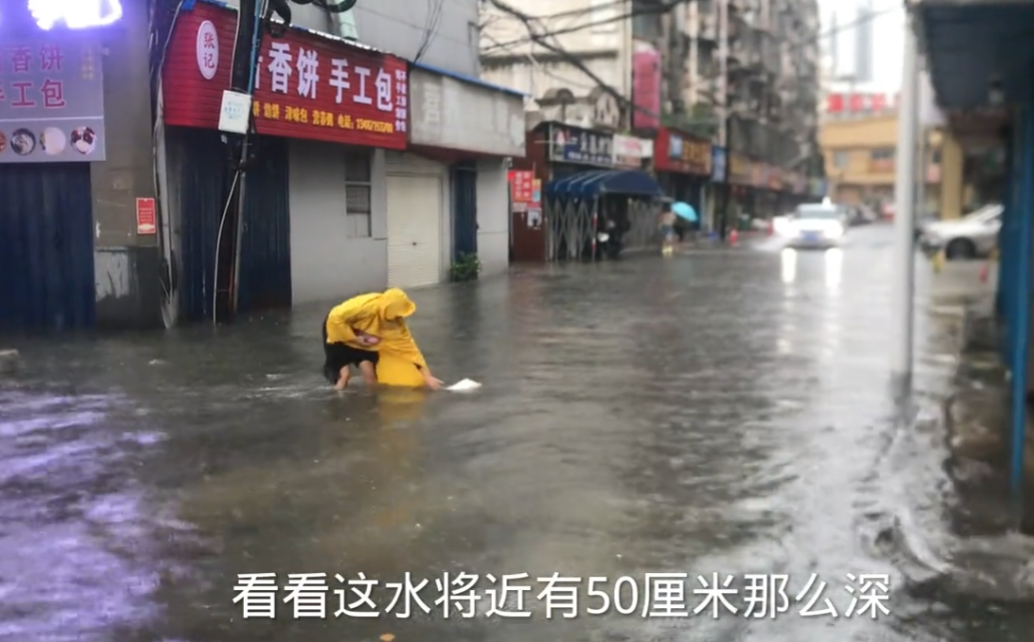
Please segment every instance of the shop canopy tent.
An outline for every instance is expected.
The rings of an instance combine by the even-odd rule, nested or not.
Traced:
[[[630,170],[592,170],[549,182],[545,187],[545,214],[547,222],[547,260],[557,260],[561,258],[575,259],[596,237],[600,200],[607,196],[627,196],[630,200],[628,213],[631,229],[626,236],[626,246],[631,247],[648,242],[656,231],[655,218],[658,199],[663,198],[663,191],[654,178],[645,172]],[[564,257],[558,256],[564,250]]]

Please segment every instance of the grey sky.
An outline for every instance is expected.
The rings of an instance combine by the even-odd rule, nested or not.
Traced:
[[[902,51],[902,32],[904,20],[903,0],[871,0],[874,13],[879,14],[873,21],[872,67],[873,71],[873,82],[857,85],[857,91],[896,93],[900,87]],[[842,25],[856,20],[855,7],[865,0],[819,0],[823,22],[823,49],[829,46],[828,34],[831,26],[833,13],[837,13],[837,23]],[[841,64],[852,66],[854,55],[854,31],[850,26],[838,31],[838,47]],[[846,88],[834,83],[833,89]]]

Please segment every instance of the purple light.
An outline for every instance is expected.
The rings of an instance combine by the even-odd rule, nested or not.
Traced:
[[[114,23],[121,19],[123,14],[120,0],[28,0],[28,7],[39,27],[44,30],[49,30],[61,22],[69,29],[81,29],[106,26]]]

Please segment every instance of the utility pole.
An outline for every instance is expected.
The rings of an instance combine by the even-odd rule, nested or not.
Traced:
[[[728,63],[729,51],[729,0],[718,0],[718,50],[719,64],[718,93],[719,145],[725,149],[726,157],[726,174],[722,192],[719,231],[721,238],[725,239],[728,222],[728,215],[731,187],[729,180],[729,173],[732,151],[729,145],[731,113],[729,101]]]
[[[894,230],[894,261],[893,265],[891,337],[892,375],[904,391],[910,388],[913,369],[914,339],[914,274],[915,266],[914,247],[915,183],[917,140],[916,131],[918,123],[918,62],[917,41],[913,26],[911,13],[906,16],[904,40],[903,65],[897,127]]]
[[[225,138],[228,146],[230,170],[229,191],[218,233],[215,261],[216,266],[213,287],[213,325],[221,318],[231,318],[237,312],[238,300],[241,248],[244,225],[246,170],[249,152],[249,134],[240,135],[226,133]],[[259,27],[257,0],[240,0],[238,19],[239,28],[234,47],[231,87],[235,92],[250,95],[252,90],[252,69],[257,31]]]

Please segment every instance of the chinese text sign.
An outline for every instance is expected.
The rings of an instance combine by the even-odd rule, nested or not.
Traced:
[[[0,43],[0,163],[88,162],[105,160],[105,143],[102,60],[95,46],[66,39]]]
[[[264,35],[258,58],[252,107],[256,130],[259,134],[397,149],[406,148],[408,121],[408,72],[404,60],[388,55],[363,49],[301,31],[289,30],[282,39]],[[200,4],[177,24],[164,75],[166,90],[166,123],[216,129],[223,90],[229,88],[235,13],[224,8]]]

